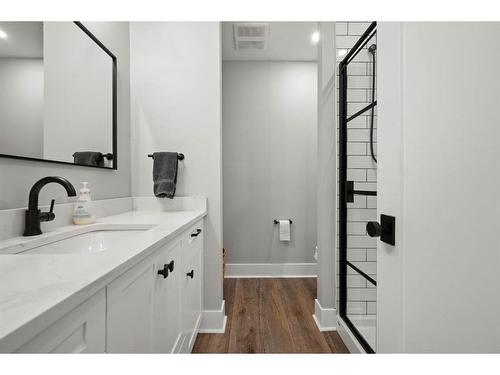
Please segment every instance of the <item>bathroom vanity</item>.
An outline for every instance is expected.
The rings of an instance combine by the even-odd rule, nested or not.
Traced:
[[[202,317],[203,280],[203,219],[207,212],[205,198],[196,198],[181,207],[170,202],[162,203],[153,198],[128,198],[132,210],[118,214],[99,218],[97,223],[85,226],[65,225],[55,228],[35,237],[17,237],[0,241],[0,352],[61,353],[187,353],[191,351],[199,329]],[[174,205],[169,209],[161,206],[166,204]]]

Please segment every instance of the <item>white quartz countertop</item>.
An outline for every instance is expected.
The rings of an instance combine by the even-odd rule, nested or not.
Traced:
[[[0,254],[0,352],[10,352],[40,331],[40,327],[47,327],[101,289],[113,279],[152,253],[160,246],[187,229],[198,220],[206,215],[206,210],[166,211],[134,211],[98,219],[97,223],[86,226],[65,226],[46,233],[42,235],[49,243],[51,238],[82,228],[104,228],[113,225],[150,228],[140,232],[130,240],[118,243],[105,251],[90,253],[68,254]],[[0,248],[17,246],[27,239],[21,237],[0,242]]]

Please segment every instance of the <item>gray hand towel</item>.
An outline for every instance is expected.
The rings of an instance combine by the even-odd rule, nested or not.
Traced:
[[[173,199],[175,194],[177,180],[178,162],[178,154],[175,152],[155,152],[153,155],[153,189],[155,197]]]
[[[86,151],[83,151],[79,152],[75,152],[73,155],[74,160],[74,164],[85,165],[95,166],[99,166],[101,165],[101,161],[103,161],[103,156],[101,152]]]

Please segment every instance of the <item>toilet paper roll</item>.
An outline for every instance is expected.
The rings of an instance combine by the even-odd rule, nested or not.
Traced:
[[[290,241],[290,221],[288,220],[279,220],[279,233],[280,241]]]

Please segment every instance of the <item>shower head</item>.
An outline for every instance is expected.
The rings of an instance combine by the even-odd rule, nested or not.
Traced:
[[[368,49],[369,52],[373,54],[375,53],[377,46],[376,48],[376,44],[372,44]]]

